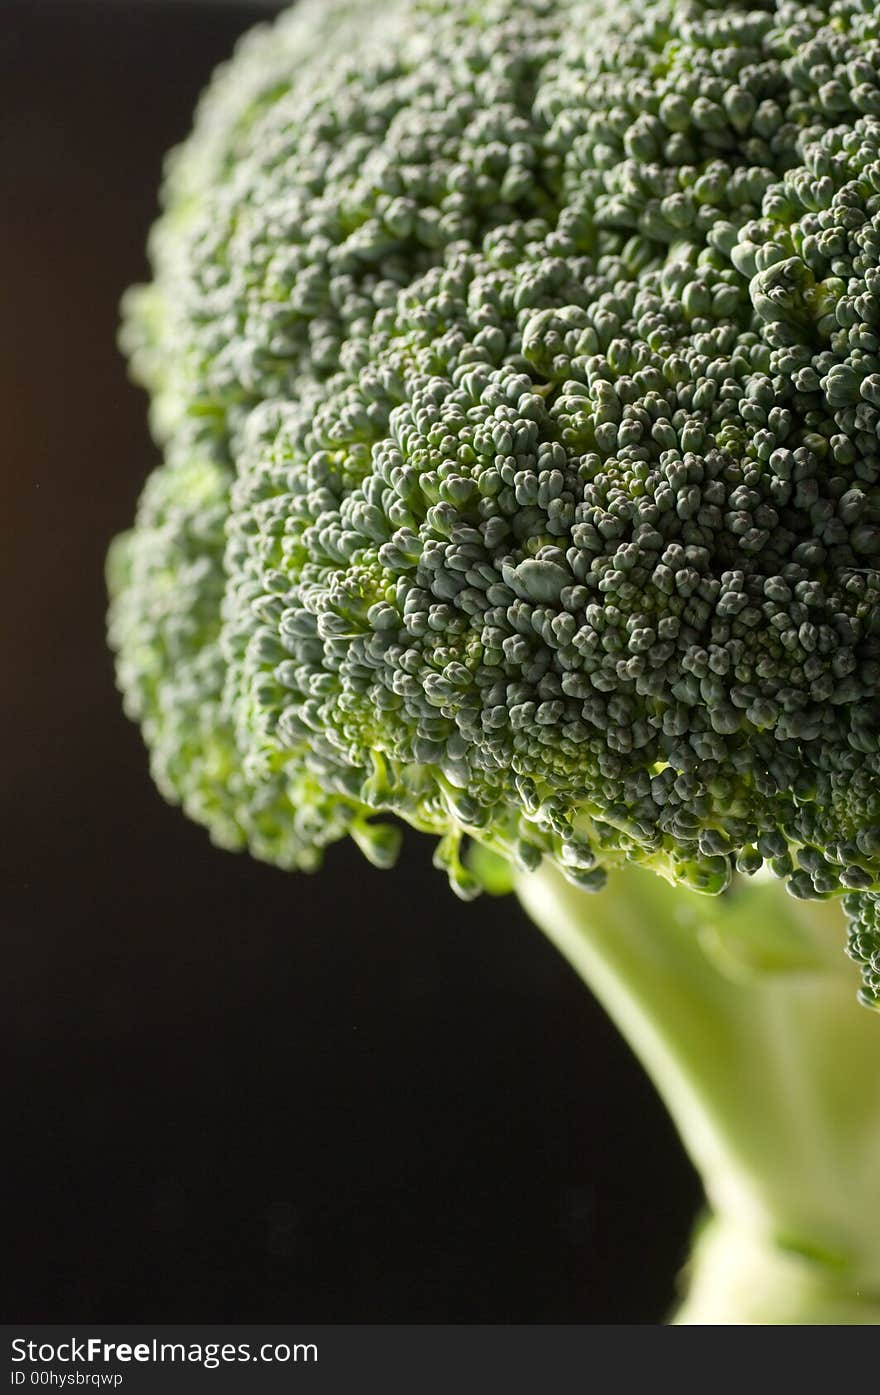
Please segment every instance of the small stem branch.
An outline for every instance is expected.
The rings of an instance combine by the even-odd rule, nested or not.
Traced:
[[[571,886],[550,866],[520,878],[516,888],[525,907],[601,1001],[658,1087],[703,1182],[717,1222],[696,1251],[692,1292],[683,1317],[701,1312],[700,1293],[723,1289],[720,1273],[743,1273],[743,1256],[763,1255],[762,1277],[775,1276],[803,1294],[817,1290],[856,1305],[880,1300],[880,1019],[857,1004],[858,973],[844,957],[842,920],[794,901],[777,885],[750,885],[721,898],[703,897],[669,886],[651,874],[628,868],[613,876],[606,892],[590,895]]]
[[[686,1274],[687,1293],[674,1318],[675,1325],[880,1325],[880,1299],[852,1285],[849,1275],[808,1257],[785,1250],[745,1228],[718,1218],[710,1219],[697,1236]]]

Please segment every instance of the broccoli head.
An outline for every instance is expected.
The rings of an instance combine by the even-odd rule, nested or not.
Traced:
[[[393,861],[399,835],[384,813],[439,835],[438,856],[462,896],[480,889],[466,846],[482,843],[524,869],[550,858],[579,886],[599,888],[610,865],[632,861],[709,894],[767,863],[797,898],[845,897],[867,1002],[880,998],[880,17],[875,0],[484,0],[394,0],[377,10],[362,0],[306,0],[248,38],[203,97],[192,137],[172,155],[152,247],[154,281],[127,296],[124,335],[136,377],[149,389],[164,462],[146,484],[135,528],[113,546],[111,635],[128,712],[142,724],[158,785],[221,843],[286,867],[314,867],[325,845],[349,833],[379,865]]]

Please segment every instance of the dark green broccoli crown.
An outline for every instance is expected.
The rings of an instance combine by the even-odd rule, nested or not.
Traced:
[[[462,895],[477,885],[459,853],[463,837],[485,843],[527,868],[548,855],[583,886],[600,886],[606,865],[628,858],[708,892],[767,862],[797,896],[850,895],[853,952],[867,964],[866,996],[880,991],[874,897],[880,887],[880,188],[880,14],[874,0],[761,3],[619,0],[396,0],[375,15],[365,0],[307,1],[248,40],[205,97],[192,138],[173,156],[153,245],[155,281],[129,297],[126,336],[137,375],[149,386],[165,462],[147,484],[135,529],[114,547],[111,633],[129,711],[143,724],[159,786],[226,844],[285,866],[314,866],[325,844],[349,832],[380,864],[393,858],[396,837],[374,817],[385,810],[441,836],[440,857]]]

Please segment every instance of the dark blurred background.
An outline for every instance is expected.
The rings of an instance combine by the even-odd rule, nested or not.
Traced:
[[[165,0],[4,0],[0,10],[0,294],[2,301],[3,676],[2,917],[3,1321],[650,1322],[663,1318],[699,1192],[645,1077],[594,1002],[510,898],[461,906],[431,867],[431,845],[413,835],[396,874],[376,873],[348,846],[331,851],[323,876],[289,876],[217,851],[152,789],[139,733],[123,719],[103,638],[103,557],[110,537],[129,523],[142,480],[155,461],[141,394],[128,385],[115,340],[119,293],[147,273],[143,250],[165,149],[185,135],[197,92],[239,34],[274,6]]]

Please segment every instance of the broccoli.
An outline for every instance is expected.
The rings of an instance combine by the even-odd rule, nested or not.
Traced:
[[[192,136],[168,159],[163,211],[152,236],[153,283],[127,293],[123,343],[152,401],[152,428],[165,458],[145,486],[135,527],[110,550],[110,635],[127,712],[142,725],[157,785],[221,844],[286,868],[314,869],[328,844],[349,834],[377,866],[394,863],[401,821],[438,836],[436,857],[460,897],[511,886],[617,1019],[659,1086],[703,1178],[714,1214],[699,1234],[681,1321],[880,1323],[880,1023],[859,1009],[836,915],[842,904],[865,1005],[880,1005],[880,17],[874,0],[549,0],[306,0],[246,38],[202,98]]]

